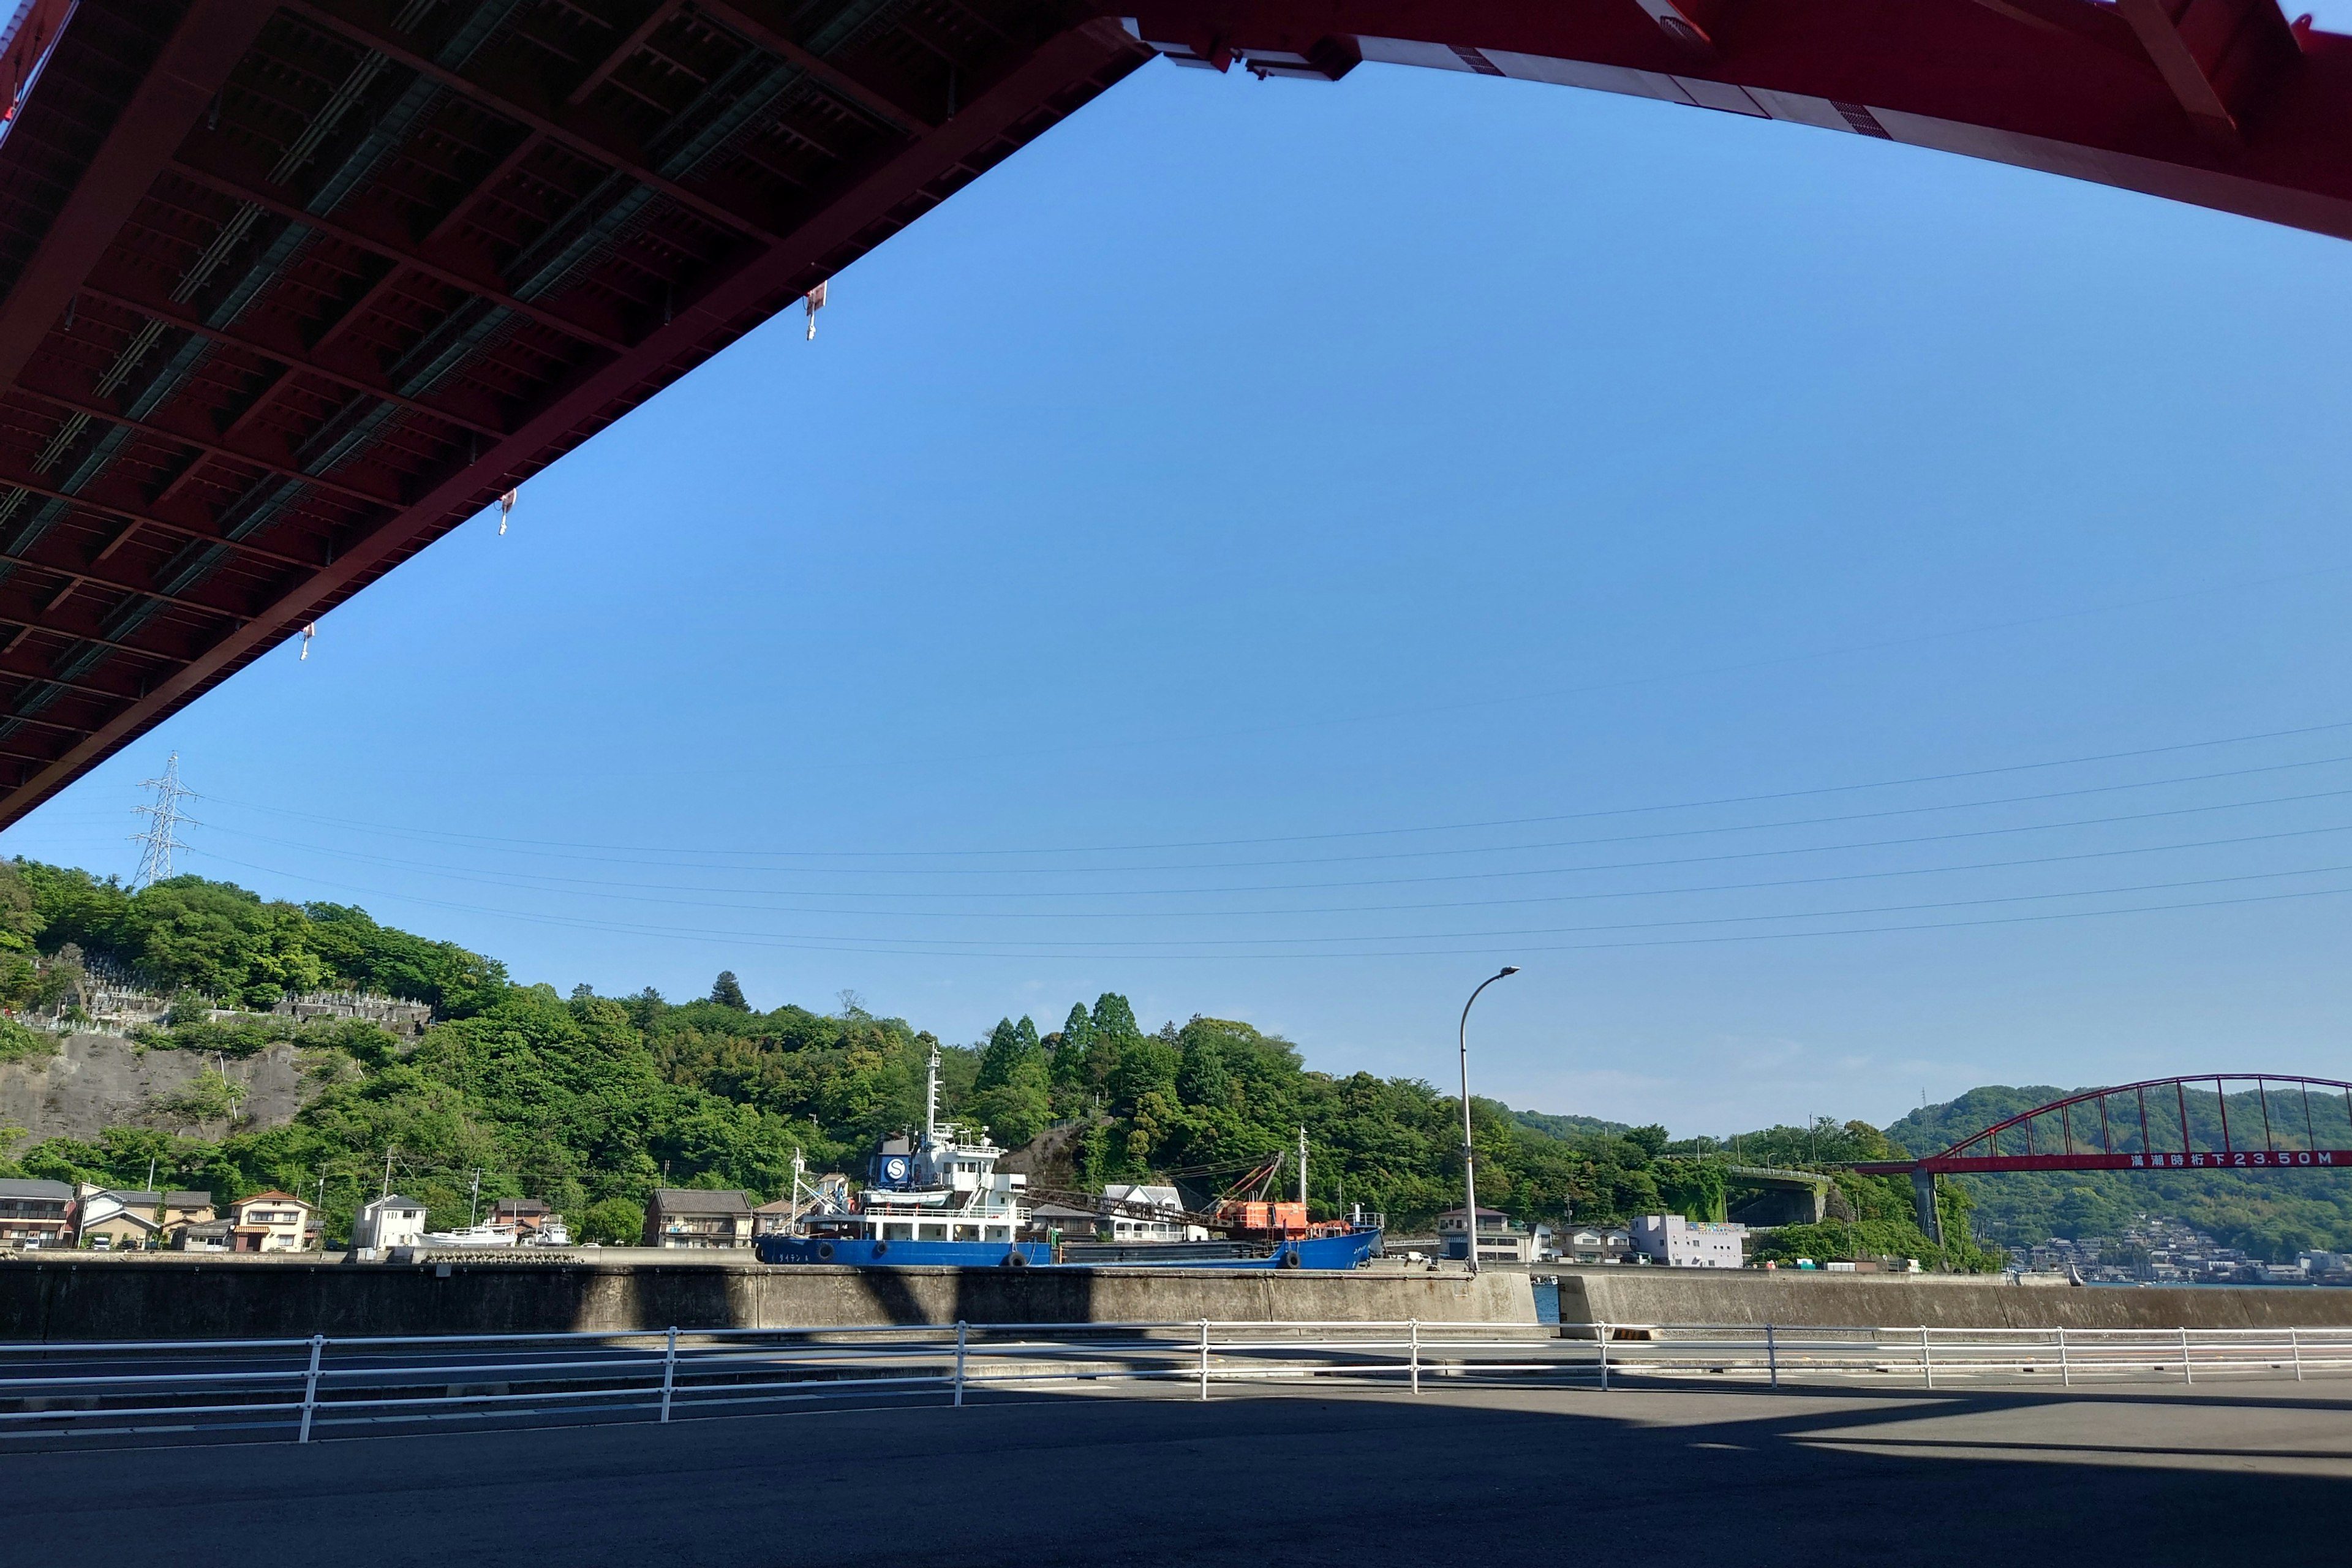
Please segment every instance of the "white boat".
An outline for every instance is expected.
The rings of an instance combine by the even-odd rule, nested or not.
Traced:
[[[415,1245],[426,1248],[469,1248],[510,1247],[518,1244],[514,1226],[485,1224],[448,1231],[423,1233]]]

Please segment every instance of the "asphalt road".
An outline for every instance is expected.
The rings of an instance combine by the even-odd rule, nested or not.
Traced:
[[[961,1568],[1145,1564],[1493,1564],[1509,1558],[1618,1557],[1645,1564],[1940,1565],[2063,1555],[2152,1564],[2343,1564],[2352,1483],[2352,1393],[2277,1384],[2210,1390],[1844,1394],[1646,1391],[1399,1394],[1233,1394],[1212,1401],[1074,1395],[925,1408],[350,1439],[317,1444],[11,1454],[11,1486],[38,1505],[14,1511],[6,1533],[14,1562],[365,1568],[423,1564],[735,1568],[952,1561]]]

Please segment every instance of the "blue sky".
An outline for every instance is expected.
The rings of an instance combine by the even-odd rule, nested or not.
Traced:
[[[2352,246],[2141,197],[1862,139],[1528,84],[1369,67],[1334,88],[1214,76],[1152,67],[838,279],[814,344],[780,319],[525,488],[508,535],[479,519],[322,623],[310,660],[278,650],[9,832],[0,849],[128,873],[138,787],[175,747],[198,802],[188,868],[292,899],[334,899],[504,957],[522,980],[694,995],[729,966],[757,1003],[834,1007],[842,990],[955,1040],[1115,988],[1151,1024],[1204,1012],[1284,1032],[1320,1068],[1449,1079],[1460,999],[1498,963],[1522,963],[1474,1019],[1475,1088],[1518,1103],[1720,1132],[1819,1112],[1882,1121],[1979,1082],[2106,1082],[2186,1069],[2347,1072],[2352,803],[2352,568],[2340,459]]]

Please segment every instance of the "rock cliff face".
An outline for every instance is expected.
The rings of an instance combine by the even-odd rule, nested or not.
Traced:
[[[1087,1122],[1076,1121],[1051,1127],[1026,1144],[1007,1152],[997,1163],[1001,1172],[1028,1175],[1032,1185],[1068,1189],[1079,1186],[1076,1163],[1078,1141],[1089,1130]]]
[[[17,1146],[55,1135],[89,1140],[110,1124],[149,1126],[173,1132],[200,1131],[176,1123],[158,1107],[199,1074],[217,1070],[214,1058],[192,1052],[140,1048],[126,1038],[88,1033],[67,1037],[57,1056],[0,1065],[0,1127],[24,1130]],[[304,1089],[297,1048],[279,1044],[249,1058],[226,1061],[226,1076],[246,1087],[247,1098],[236,1131],[266,1128],[288,1122],[301,1105]],[[217,1137],[223,1129],[216,1122],[200,1131]]]

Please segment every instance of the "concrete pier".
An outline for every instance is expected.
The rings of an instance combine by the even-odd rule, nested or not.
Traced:
[[[1137,1268],[766,1267],[752,1263],[604,1264],[490,1262],[408,1266],[163,1258],[103,1259],[80,1256],[0,1260],[0,1341],[66,1342],[632,1330],[793,1327],[971,1322],[1405,1321],[1535,1323],[1531,1286],[1526,1275]]]

